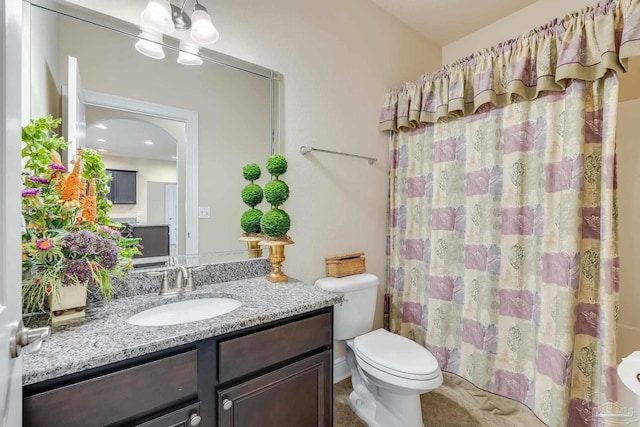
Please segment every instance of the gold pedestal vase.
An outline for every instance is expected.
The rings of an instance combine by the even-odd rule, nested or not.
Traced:
[[[67,323],[73,320],[81,319],[85,317],[85,311],[87,296],[87,289],[86,285],[71,285],[69,286],[60,286],[53,290],[49,297],[49,304],[52,315],[51,318],[51,325],[57,325]]]
[[[272,272],[266,275],[267,280],[274,283],[279,282],[288,282],[288,277],[282,271],[281,267],[286,257],[284,249],[286,245],[293,244],[292,240],[288,239],[286,240],[263,240],[258,244],[270,247],[269,248],[269,255],[268,259],[272,266]]]
[[[263,239],[263,237],[255,236],[244,236],[239,238],[238,240],[247,242],[248,256],[250,258],[258,258],[262,257],[263,253],[262,249],[259,244]]]

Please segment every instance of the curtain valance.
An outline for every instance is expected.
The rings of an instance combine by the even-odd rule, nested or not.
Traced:
[[[543,91],[558,91],[564,89],[569,79],[593,80],[603,77],[608,70],[626,72],[628,58],[640,55],[640,0],[603,0],[594,7],[588,7],[568,15],[563,19],[556,19],[519,37],[483,50],[443,67],[436,72],[423,75],[420,79],[387,93],[380,116],[379,130],[398,130],[404,128],[414,128],[425,123],[433,123],[444,117],[471,114],[484,104],[491,103],[497,106],[504,106],[519,98],[534,99]]]

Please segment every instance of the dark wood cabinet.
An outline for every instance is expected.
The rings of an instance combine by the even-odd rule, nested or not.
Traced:
[[[110,183],[110,191],[108,195],[109,200],[114,204],[136,204],[136,177],[137,171],[108,169],[105,171],[113,177]]]
[[[333,306],[200,341],[23,387],[23,427],[101,426],[120,427],[128,426],[149,427],[258,427],[332,427],[332,337]]]
[[[285,426],[308,427],[331,426],[332,420],[331,389],[331,351],[327,350],[274,371],[218,391],[218,406],[219,420],[218,427],[280,427]]]

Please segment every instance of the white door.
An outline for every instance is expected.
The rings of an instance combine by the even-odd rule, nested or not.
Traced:
[[[177,198],[177,188],[176,184],[167,183],[165,186],[165,217],[166,222],[169,226],[169,232],[170,254],[175,256],[177,253],[177,207],[178,203]]]
[[[73,167],[68,163],[76,156],[77,148],[85,147],[86,121],[85,105],[78,62],[76,57],[68,56],[68,71],[67,87],[63,87],[63,136],[68,143],[68,147],[66,151],[68,169]]]
[[[0,427],[18,427],[22,425],[21,418],[22,404],[21,379],[22,363],[20,358],[11,358],[9,348],[12,325],[20,319],[21,309],[20,296],[21,276],[20,269],[15,267],[20,264],[20,205],[20,181],[21,157],[20,153],[21,97],[21,34],[22,6],[20,0],[4,0],[0,5],[1,30],[0,35],[0,132]]]

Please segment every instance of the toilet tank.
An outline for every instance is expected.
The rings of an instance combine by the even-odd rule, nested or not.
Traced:
[[[344,295],[344,301],[334,306],[334,339],[343,340],[350,339],[368,332],[372,330],[379,282],[377,276],[367,273],[337,278],[329,277],[316,280],[316,286],[326,291]]]

